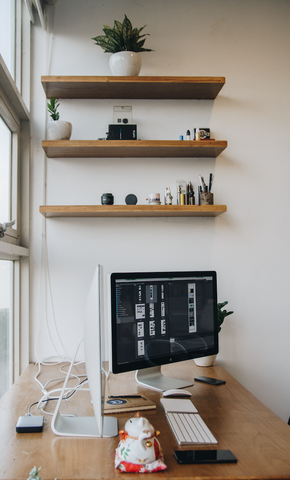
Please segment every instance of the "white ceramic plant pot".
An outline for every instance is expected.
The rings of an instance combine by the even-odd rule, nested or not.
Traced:
[[[209,355],[211,356],[202,357],[195,359],[194,360],[195,364],[198,366],[206,367],[211,366],[214,364],[217,355]]]
[[[141,58],[139,54],[135,52],[129,51],[123,51],[112,54],[109,61],[111,72],[113,76],[138,76],[140,72],[141,66]]]
[[[71,136],[72,130],[72,125],[70,122],[59,120],[55,121],[51,121],[48,125],[47,128],[47,136],[48,140],[69,140]]]

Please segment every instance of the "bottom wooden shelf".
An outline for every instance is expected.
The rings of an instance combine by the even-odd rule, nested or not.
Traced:
[[[183,206],[179,205],[109,205],[83,205],[71,206],[64,205],[60,206],[39,206],[39,212],[47,218],[58,217],[214,217],[226,212],[227,208],[226,205],[193,205],[195,206],[187,205]]]

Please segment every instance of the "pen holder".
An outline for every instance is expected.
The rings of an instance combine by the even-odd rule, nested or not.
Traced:
[[[200,194],[200,204],[203,205],[213,205],[214,203],[214,195],[212,193],[206,192]]]

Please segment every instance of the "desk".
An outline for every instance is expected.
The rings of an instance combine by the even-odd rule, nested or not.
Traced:
[[[186,449],[186,447],[179,447],[168,424],[159,401],[161,394],[136,384],[133,373],[109,375],[107,394],[136,393],[143,393],[157,403],[157,409],[143,412],[157,430],[162,431],[159,439],[163,449],[167,471],[149,475],[151,480],[168,478],[181,480],[196,477],[200,480],[221,480],[290,479],[290,427],[266,407],[243,387],[220,366],[208,367],[197,367],[192,360],[183,363],[163,367],[163,372],[169,376],[193,380],[194,376],[205,375],[226,380],[226,384],[221,386],[212,386],[197,382],[187,389],[192,391],[192,401],[218,441],[218,449],[231,449],[238,459],[238,464],[218,465],[179,465],[174,458],[173,453],[175,449]],[[50,480],[56,477],[60,480],[79,479],[108,479],[133,480],[137,474],[122,474],[114,469],[114,454],[119,438],[115,437],[110,439],[58,437],[53,434],[50,428],[51,417],[47,414],[43,433],[16,434],[15,427],[18,417],[25,414],[30,404],[41,399],[41,390],[33,378],[37,371],[36,365],[31,364],[0,402],[0,479],[26,480],[33,466],[43,466],[41,473],[42,480]],[[83,392],[74,396],[70,402],[64,402],[60,412],[73,411],[83,415],[93,415],[88,392]],[[40,378],[43,383],[49,379],[59,377],[59,367],[45,366]],[[119,429],[123,428],[127,419],[134,415],[123,413],[117,415],[119,420]],[[50,402],[46,409],[52,412],[56,402]],[[216,447],[200,446],[191,448],[207,449]],[[80,372],[85,367],[81,365],[76,369]],[[33,406],[31,413],[37,413]]]

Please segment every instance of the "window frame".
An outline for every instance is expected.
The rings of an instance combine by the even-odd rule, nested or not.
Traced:
[[[8,128],[11,132],[11,156],[10,199],[10,218],[4,220],[8,222],[15,218],[15,226],[6,228],[7,230],[2,240],[11,243],[18,245],[20,244],[19,217],[19,195],[20,191],[19,186],[19,151],[20,129],[20,124],[7,108],[0,90],[0,116]],[[2,225],[0,221],[0,225],[2,228]]]
[[[13,373],[13,383],[29,364],[29,175],[30,153],[30,115],[27,106],[30,102],[30,61],[31,21],[28,10],[24,0],[15,0],[16,21],[15,38],[15,82],[13,79],[0,53],[0,115],[12,133],[12,186],[11,193],[12,197],[11,210],[12,217],[4,220],[9,221],[15,218],[16,224],[12,227],[7,229],[4,236],[0,238],[0,259],[13,261],[13,320],[12,331],[13,347],[12,351]]]

